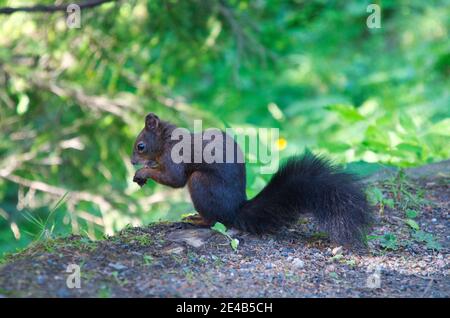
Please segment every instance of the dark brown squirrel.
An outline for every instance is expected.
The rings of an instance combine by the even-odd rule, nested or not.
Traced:
[[[302,214],[311,213],[316,217],[322,230],[328,233],[331,240],[336,243],[348,245],[360,245],[364,240],[365,234],[371,222],[371,209],[355,176],[344,172],[324,158],[306,152],[302,155],[290,157],[272,177],[270,181],[260,193],[248,201],[246,195],[246,180],[245,163],[239,161],[219,163],[195,162],[194,161],[175,163],[171,157],[172,149],[177,141],[171,138],[172,133],[177,127],[165,121],[160,120],[155,114],[151,113],[145,117],[145,125],[135,141],[131,161],[133,165],[142,164],[144,167],[136,171],[133,181],[142,186],[150,179],[173,188],[182,188],[187,184],[194,207],[206,223],[220,222],[228,226],[256,234],[273,233],[295,223]],[[241,155],[241,150],[235,141],[223,132],[221,132],[227,141],[231,139],[235,149],[235,156]],[[207,146],[208,141],[202,141],[203,147]]]

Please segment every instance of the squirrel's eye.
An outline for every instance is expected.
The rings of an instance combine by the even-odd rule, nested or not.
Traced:
[[[142,142],[141,142],[137,144],[137,149],[140,153],[141,152],[145,150],[145,144]]]

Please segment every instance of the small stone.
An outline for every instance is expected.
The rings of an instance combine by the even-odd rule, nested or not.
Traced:
[[[294,258],[292,262],[293,266],[298,269],[303,268],[304,266],[304,261],[303,261],[298,258]]]
[[[45,279],[46,280],[44,276],[40,275],[38,276],[37,277],[37,283],[41,285],[45,283]]]
[[[435,222],[436,224],[437,220],[436,218],[432,218],[431,220],[434,224]]]
[[[265,266],[266,269],[272,269],[273,268],[273,264],[271,263],[267,263]]]
[[[287,248],[283,248],[283,252],[290,253],[294,253],[295,251],[295,249],[293,248],[285,247]]]
[[[124,265],[119,263],[110,263],[107,265],[115,269],[120,271],[121,270],[127,269],[127,266]]]
[[[134,251],[129,252],[133,255],[140,256],[144,255],[140,252]]]
[[[335,267],[334,265],[330,265],[326,267],[325,270],[326,272],[331,273],[329,272],[333,272],[335,271]]]
[[[330,277],[332,277],[334,279],[338,279],[339,277],[337,273],[333,271],[334,272],[329,272]]]
[[[166,248],[163,252],[165,254],[181,254],[185,249],[184,247],[180,246],[175,246],[173,247]]]
[[[169,234],[167,238],[173,242],[179,243],[183,242],[193,247],[198,248],[204,245],[214,233],[214,232],[208,229],[192,229],[188,230],[184,230],[175,232]]]
[[[151,283],[147,281],[143,281],[145,282],[136,283],[138,284],[136,286],[139,291],[143,292],[147,290],[151,287]]]
[[[334,256],[338,254],[342,254],[343,247],[341,246],[337,247],[332,250],[332,255]]]

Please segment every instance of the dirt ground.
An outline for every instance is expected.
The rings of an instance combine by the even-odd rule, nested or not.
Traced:
[[[113,237],[94,242],[78,236],[40,242],[17,254],[9,256],[0,267],[0,297],[365,297],[450,297],[449,247],[450,239],[449,197],[450,193],[448,178],[401,184],[394,183],[374,183],[385,194],[375,207],[376,223],[372,231],[367,249],[357,251],[333,245],[317,230],[313,219],[303,218],[296,226],[277,235],[259,237],[233,231],[230,235],[240,241],[236,252],[231,248],[229,239],[221,234],[206,228],[199,228],[187,223],[165,223],[139,228],[128,228]],[[70,263],[80,266],[80,288],[68,288],[66,283],[70,273],[65,271]],[[407,209],[415,223],[408,225],[405,214]],[[414,225],[419,226],[422,236],[418,235]],[[418,215],[411,215],[411,210],[416,210]]]

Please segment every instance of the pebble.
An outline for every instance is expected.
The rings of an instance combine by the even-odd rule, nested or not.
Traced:
[[[130,253],[137,256],[142,256],[143,254],[144,253],[133,251],[130,252]]]
[[[107,265],[115,269],[120,271],[121,270],[127,269],[127,266],[124,265],[120,263],[110,263]]]
[[[423,261],[419,261],[417,264],[418,266],[422,268],[426,268],[427,264]]]
[[[335,270],[335,266],[333,265],[328,265],[325,269],[326,272],[331,273],[329,272],[334,272]]]
[[[156,262],[152,263],[152,268],[156,270],[157,269],[163,269],[166,267],[160,262]]]
[[[282,251],[285,253],[294,253],[295,251],[295,249],[293,248],[285,247],[287,248],[283,248]]]
[[[343,247],[341,246],[337,247],[332,250],[332,255],[334,255],[334,256],[338,254],[342,254]]]
[[[439,258],[436,262],[436,265],[440,268],[446,267],[444,266],[446,265],[444,260],[440,259]]]
[[[44,276],[40,275],[38,275],[37,278],[37,283],[41,285],[45,283],[46,278]]]
[[[298,258],[294,258],[294,260],[292,262],[293,266],[298,269],[303,268],[304,266],[304,261],[303,261]]]
[[[250,263],[243,263],[245,264],[241,264],[240,268],[243,269],[247,270],[249,269],[253,269],[254,267],[254,265]]]
[[[175,247],[171,247],[167,248],[164,250],[163,251],[164,254],[181,254],[185,249],[185,248],[181,246],[177,246]]]
[[[243,277],[247,279],[249,279],[253,277],[253,274],[249,271],[245,271],[247,272],[242,273]]]
[[[265,268],[268,269],[272,269],[273,268],[273,264],[271,263],[267,263],[266,265],[265,263]]]

